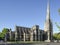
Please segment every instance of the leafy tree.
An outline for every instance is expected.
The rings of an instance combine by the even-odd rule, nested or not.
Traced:
[[[58,29],[60,30],[60,27],[58,23],[57,22],[55,23]]]
[[[4,39],[6,33],[8,33],[9,29],[7,28],[3,28],[2,32],[0,32],[0,39]]]
[[[4,35],[0,32],[0,40],[2,40]]]
[[[53,35],[53,39],[57,40],[57,38],[58,34],[56,33],[54,34]]]
[[[58,9],[59,14],[60,16],[60,9]]]
[[[7,28],[3,28],[2,33],[5,34],[10,31],[9,30],[8,28]]]
[[[60,34],[58,34],[57,39],[60,40]]]
[[[3,36],[3,33],[0,33],[0,37],[3,38],[4,34]]]
[[[60,31],[59,33],[55,33],[53,36],[54,39],[56,39],[60,40]],[[60,26],[57,22],[55,23],[58,29],[60,30]],[[59,14],[60,16],[60,9],[58,9]]]
[[[60,26],[57,22],[55,23],[58,29],[60,30]],[[59,15],[60,13],[60,9],[58,9]]]
[[[57,33],[53,34],[53,39],[58,40],[60,40],[60,33]]]
[[[57,11],[60,12],[60,9]]]

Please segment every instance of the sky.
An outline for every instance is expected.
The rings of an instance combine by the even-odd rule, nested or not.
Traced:
[[[42,28],[44,31],[44,25],[46,17],[47,5],[48,0],[0,0],[0,32],[1,32],[3,28],[11,28],[13,32],[16,25],[19,26],[30,27],[30,28],[35,25],[39,25],[41,30]],[[60,22],[60,17],[58,11],[58,10],[60,7],[60,0],[50,0],[50,14],[53,25],[53,32],[55,33],[59,32],[58,28],[56,27],[55,22]]]

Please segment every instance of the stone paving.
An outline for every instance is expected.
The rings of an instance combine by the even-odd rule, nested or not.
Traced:
[[[19,43],[21,44],[14,43],[16,44],[6,43],[0,43],[0,45],[60,45],[60,43],[37,43],[39,44],[35,43],[33,44],[27,43],[21,43],[23,44]]]

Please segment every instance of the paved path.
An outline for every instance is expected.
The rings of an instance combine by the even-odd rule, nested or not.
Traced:
[[[28,44],[30,43],[26,44],[27,43],[24,44],[23,43],[21,44],[22,43],[18,44],[14,43],[16,44],[6,43],[0,43],[0,45],[56,45],[60,45],[60,43],[44,43],[32,44]]]

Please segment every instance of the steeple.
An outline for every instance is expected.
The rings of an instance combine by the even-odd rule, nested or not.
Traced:
[[[52,24],[50,17],[50,5],[49,0],[48,0],[47,7],[47,13],[45,23],[44,28],[45,34],[46,32],[46,37],[45,41],[49,42],[52,41],[53,30],[52,27],[53,29]]]
[[[45,24],[44,31],[50,30],[51,21],[50,18],[50,5],[49,0],[48,1],[47,6],[47,10],[46,17]]]
[[[49,20],[50,18],[50,5],[49,0],[48,0],[47,7],[47,15],[46,20]]]

